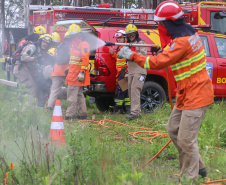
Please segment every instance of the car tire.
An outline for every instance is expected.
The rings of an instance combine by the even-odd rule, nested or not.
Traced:
[[[159,107],[165,103],[166,99],[166,94],[164,90],[160,85],[155,82],[147,81],[149,82],[145,82],[141,93],[141,109],[144,110],[145,113],[148,113],[156,111]]]
[[[104,112],[111,110],[110,109],[111,101],[110,103],[109,98],[103,97],[97,97],[95,101],[96,102],[96,106],[99,111]]]

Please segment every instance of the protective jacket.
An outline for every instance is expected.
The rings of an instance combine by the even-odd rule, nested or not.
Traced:
[[[124,59],[117,58],[117,54],[123,46],[121,46],[117,48],[116,52],[115,52],[111,55],[116,61],[116,68],[117,72],[116,77],[117,78],[121,72],[121,70],[124,66],[126,68],[125,73],[128,72],[128,66],[127,59],[123,58]]]
[[[89,44],[85,41],[80,42],[78,43],[73,40],[72,41],[70,44],[69,49],[70,54],[69,69],[68,74],[65,81],[66,84],[72,86],[85,86],[90,85],[90,78],[88,66],[89,64],[89,57],[90,49]],[[79,82],[77,79],[78,74],[83,71],[85,74],[85,79],[83,82]]]
[[[191,36],[179,37],[175,38],[170,48],[160,53],[156,56],[147,57],[136,54],[138,53],[133,53],[130,58],[131,60],[136,62],[145,69],[151,69],[156,70],[163,69],[170,65],[176,81],[177,85],[177,101],[175,105],[177,109],[182,110],[193,109],[202,107],[211,104],[214,100],[214,96],[212,83],[206,69],[206,61],[205,52],[199,35],[196,33]]]
[[[69,62],[70,58],[69,51],[68,53],[66,52],[70,50],[69,49],[70,40],[69,39],[65,39],[64,42],[59,45],[56,50],[55,63],[52,75],[52,77],[55,76],[65,76],[65,73],[64,72],[67,67],[69,67]]]
[[[129,62],[128,65],[129,74],[141,74],[145,75],[147,74],[146,69],[141,68],[140,66],[133,62]],[[147,54],[147,47],[136,47],[137,52],[136,50],[136,52],[142,55],[146,56]],[[145,42],[139,38],[137,40],[132,43],[136,44],[145,44]]]
[[[37,47],[33,44],[30,44],[23,48],[23,49],[21,53],[21,62],[20,61],[16,61],[15,67],[16,66],[21,65],[21,63],[22,61],[22,67],[30,71],[31,74],[34,75],[37,73],[36,58],[36,54],[41,52],[39,47]]]

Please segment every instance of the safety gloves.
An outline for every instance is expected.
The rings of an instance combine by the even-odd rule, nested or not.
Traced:
[[[160,53],[164,51],[160,48],[162,47],[151,47],[151,48],[150,52],[151,50],[153,57],[154,55],[155,53],[156,56]]]
[[[131,56],[133,52],[129,47],[123,46],[125,47],[122,47],[117,55],[118,58],[127,58],[125,59],[130,60],[130,56]]]
[[[85,80],[85,76],[83,75],[85,75],[84,71],[81,71],[77,77],[77,79],[79,82],[83,82]]]

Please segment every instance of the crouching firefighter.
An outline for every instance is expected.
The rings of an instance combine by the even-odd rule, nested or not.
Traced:
[[[23,83],[25,86],[29,91],[29,101],[34,101],[34,99],[37,99],[37,105],[40,106],[44,106],[45,102],[44,103],[43,95],[39,88],[37,84],[36,79],[39,73],[40,69],[39,61],[41,61],[44,55],[48,50],[48,47],[51,42],[51,37],[47,35],[43,35],[37,42],[28,44],[28,45],[24,47],[21,53],[21,55],[20,60],[16,60],[13,73],[22,85]]]
[[[117,84],[114,99],[115,104],[114,111],[116,113],[121,113],[121,115],[124,111],[128,113],[130,112],[130,101],[128,91],[128,89],[124,91],[123,92],[119,85],[117,82]],[[116,75],[117,81],[123,80],[121,79],[126,78],[128,82],[128,66],[127,61],[124,57],[123,59],[117,58],[117,54],[120,50],[122,47],[121,45],[119,48],[118,46],[115,53],[113,49],[111,47],[109,51],[111,55],[116,61],[116,65],[117,73]],[[120,30],[115,33],[115,35],[116,41],[119,43],[125,43],[126,41],[127,35],[126,37],[125,31],[121,30]]]
[[[69,27],[68,32],[71,39],[72,39],[69,46],[70,59],[69,64],[69,68],[67,76],[65,82],[68,86],[67,93],[68,106],[65,119],[76,119],[74,118],[82,119],[86,119],[87,117],[87,111],[85,99],[83,92],[83,87],[89,85],[90,85],[90,79],[88,66],[89,64],[89,58],[90,48],[89,44],[85,41],[83,41],[83,36],[81,32],[81,28],[77,25],[73,24]],[[78,110],[78,117],[76,114],[76,110]]]
[[[214,98],[212,82],[206,70],[206,58],[204,49],[200,37],[192,27],[184,21],[183,12],[179,4],[173,1],[164,1],[157,7],[154,18],[155,21],[159,22],[158,29],[161,37],[171,37],[168,40],[172,42],[171,47],[159,53],[155,56],[146,57],[132,51],[124,46],[118,54],[120,57],[129,59],[146,69],[160,70],[170,66],[171,68],[177,84],[177,101],[168,121],[167,128],[168,133],[172,141],[176,147],[179,153],[180,173],[180,178],[184,173],[189,181],[190,179],[194,184],[199,174],[200,175],[205,178],[207,175],[206,169],[202,159],[199,153],[199,149],[197,140],[200,127],[202,121],[209,105],[213,103]]]

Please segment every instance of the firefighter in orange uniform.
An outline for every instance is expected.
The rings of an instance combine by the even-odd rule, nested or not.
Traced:
[[[130,101],[128,93],[128,90],[122,91],[122,90],[117,82],[117,85],[114,98],[115,103],[114,112],[117,113],[117,112],[122,114],[124,111],[129,113],[130,109]],[[121,46],[117,48],[116,52],[114,52],[114,48],[113,50],[111,47],[109,51],[111,55],[116,61],[116,66],[117,72],[116,76],[118,82],[124,78],[126,78],[128,81],[128,64],[126,59],[121,59],[117,58],[117,54],[120,50],[123,47]],[[126,42],[126,38],[125,31],[121,30],[120,30],[115,33],[115,37],[118,43],[124,43]]]
[[[161,29],[160,37],[169,35],[172,41],[171,48],[159,53],[155,56],[146,57],[132,51],[127,47],[123,47],[118,54],[120,57],[129,59],[135,62],[145,69],[150,69],[157,70],[165,68],[170,65],[177,84],[177,101],[169,119],[167,126],[168,133],[172,141],[176,147],[179,153],[180,173],[180,178],[184,173],[188,179],[192,179],[194,184],[199,174],[203,177],[207,176],[206,168],[199,154],[199,149],[197,141],[200,126],[209,105],[213,103],[214,99],[213,88],[211,80],[208,75],[206,68],[206,58],[204,49],[200,37],[192,27],[184,21],[183,12],[179,4],[173,1],[164,1],[156,9],[154,20],[159,22],[159,32]]]
[[[66,64],[61,65],[57,64],[58,59],[59,60],[63,60],[66,58],[64,54],[68,47],[64,44],[69,45],[69,36],[68,32],[66,32],[64,37],[64,41],[58,48],[57,46],[56,53],[55,60],[56,64],[54,66],[53,71],[51,76],[52,78],[52,82],[50,96],[49,96],[47,108],[50,110],[51,110],[54,108],[56,99],[61,95],[64,94],[62,87],[65,83],[66,76],[64,72],[65,70],[69,65],[69,60],[70,59],[66,60]],[[60,44],[60,36],[55,32],[52,34],[51,34],[53,42],[56,41],[54,45],[56,46],[58,45],[56,43]],[[64,57],[64,59],[61,58]],[[62,56],[59,56],[60,55]]]
[[[68,74],[65,82],[68,86],[67,93],[68,106],[65,119],[76,119],[74,118],[82,119],[86,119],[87,117],[87,111],[85,99],[83,92],[83,87],[89,85],[90,85],[90,78],[88,66],[89,64],[89,58],[90,48],[89,44],[85,41],[83,41],[82,36],[81,29],[78,25],[74,24],[73,24],[69,27],[68,31],[69,35],[72,40],[69,46],[70,57]],[[76,110],[78,110],[78,117],[76,114]]]

